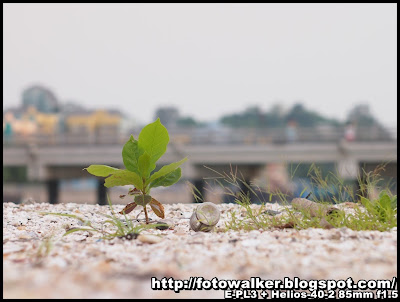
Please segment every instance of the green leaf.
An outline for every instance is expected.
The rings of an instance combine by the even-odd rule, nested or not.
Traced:
[[[371,205],[371,201],[368,199],[362,196],[360,196],[360,201],[363,206],[366,207],[370,205]]]
[[[51,215],[67,217],[74,218],[84,223],[85,225],[86,221],[84,218],[83,218],[76,215],[63,213],[59,213],[45,212],[41,212],[38,214],[47,215]]]
[[[140,156],[138,161],[139,171],[142,178],[148,178],[150,174],[150,157],[148,153],[146,152]]]
[[[185,158],[178,162],[172,163],[168,165],[163,166],[161,169],[156,172],[152,174],[148,182],[149,183],[155,180],[156,179],[168,174],[179,167],[181,164],[187,160],[187,158]]]
[[[163,186],[166,187],[174,184],[180,179],[181,175],[181,168],[178,168],[163,176],[158,178],[152,182],[151,182],[149,187],[151,188]]]
[[[91,165],[87,168],[83,168],[85,169],[91,174],[96,176],[105,177],[109,176],[111,174],[115,173],[116,171],[120,171],[120,169],[104,165]]]
[[[387,193],[385,192],[383,195],[382,193],[379,199],[379,203],[382,208],[387,209],[391,209],[391,200]]]
[[[162,125],[159,118],[154,122],[149,124],[143,128],[139,135],[138,142],[140,147],[144,149],[150,156],[150,172],[155,169],[157,160],[166,152],[167,146],[169,141],[169,137],[167,129]]]
[[[111,219],[115,222],[115,227],[116,225],[120,233],[118,234],[120,235],[126,235],[124,225],[122,223],[115,215],[115,213],[113,209],[111,201],[108,194],[107,193],[107,198],[112,215]],[[118,232],[116,233],[117,235],[118,233]]]
[[[75,228],[71,229],[65,233],[64,233],[63,237],[64,236],[68,235],[74,232],[81,231],[94,231],[94,229],[78,228]]]
[[[140,174],[138,160],[139,162],[139,157],[144,153],[143,149],[139,147],[139,145],[138,141],[134,139],[133,135],[131,135],[129,139],[125,144],[122,151],[122,156],[124,165],[128,171],[135,172],[135,173]]]
[[[395,195],[391,200],[391,205],[392,209],[397,209],[397,195]]]
[[[150,195],[138,195],[140,196],[135,196],[135,203],[139,205],[142,205],[143,207],[147,205],[147,204],[151,202],[152,198]]]
[[[143,188],[143,182],[141,178],[137,173],[126,170],[121,170],[116,172],[105,180],[105,186],[109,188],[109,187],[120,186],[129,185],[133,185],[140,190],[144,189]]]

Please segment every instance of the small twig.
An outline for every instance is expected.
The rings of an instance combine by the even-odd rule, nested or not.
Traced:
[[[146,222],[147,225],[149,223],[147,211],[146,206],[144,206],[144,210]]]
[[[139,223],[139,218],[138,218],[142,212],[142,210],[141,210],[136,217],[136,219]]]

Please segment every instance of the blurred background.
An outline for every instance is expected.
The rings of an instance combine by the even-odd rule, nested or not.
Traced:
[[[3,85],[3,202],[69,202],[106,204],[106,193],[114,204],[132,202],[118,197],[128,192],[128,186],[105,189],[103,179],[94,177],[82,169],[92,164],[104,164],[123,168],[121,149],[132,133],[137,138],[142,127],[159,117],[170,133],[170,144],[161,164],[166,164],[186,156],[190,159],[183,165],[182,179],[172,187],[154,189],[153,196],[163,203],[186,203],[195,201],[192,192],[203,196],[204,201],[233,202],[214,179],[224,173],[238,176],[242,180],[267,192],[282,192],[289,198],[310,195],[322,198],[347,200],[335,181],[319,188],[314,176],[324,179],[332,175],[358,190],[363,173],[380,172],[378,186],[387,187],[397,195],[397,12],[395,4],[4,4]],[[261,193],[263,201],[278,201],[278,196]],[[239,187],[245,190],[246,186],[239,181]]]

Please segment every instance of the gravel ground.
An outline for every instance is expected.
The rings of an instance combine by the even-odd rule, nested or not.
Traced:
[[[347,228],[335,229],[309,229],[303,230],[285,229],[265,231],[221,231],[230,211],[240,211],[239,205],[219,204],[221,219],[213,233],[196,232],[189,230],[189,218],[196,204],[165,204],[166,219],[174,226],[167,230],[146,230],[136,240],[99,240],[100,234],[78,231],[62,238],[66,228],[80,226],[75,219],[49,215],[39,215],[41,211],[76,214],[89,219],[95,223],[106,219],[97,213],[110,213],[108,206],[69,203],[53,205],[42,203],[25,204],[3,203],[3,298],[209,298],[224,298],[224,291],[210,290],[184,290],[179,293],[169,290],[152,290],[150,278],[172,277],[176,279],[189,279],[192,275],[208,279],[249,279],[257,276],[263,279],[282,279],[286,277],[306,279],[346,279],[351,276],[354,281],[362,279],[391,279],[397,275],[397,227],[387,232],[371,231],[353,231]],[[43,253],[44,239],[51,236],[52,247],[48,254]],[[267,204],[268,209],[280,210],[279,204]],[[124,205],[114,205],[116,211],[121,211]],[[128,216],[135,217],[140,211],[135,210]],[[158,219],[150,210],[149,218]],[[42,246],[42,256],[37,256]]]

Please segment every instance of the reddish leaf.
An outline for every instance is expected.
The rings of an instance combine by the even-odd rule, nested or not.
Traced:
[[[138,188],[132,188],[134,189],[130,189],[128,193],[130,195],[140,194],[140,190],[136,189]]]
[[[127,214],[134,210],[137,205],[135,202],[131,202],[133,203],[130,203],[127,205],[125,207],[122,211],[119,212],[119,214],[125,214],[123,213]]]
[[[152,199],[149,203],[154,213],[159,217],[163,219],[164,219],[165,215],[164,214],[164,208],[162,204],[158,201],[156,199],[152,198]]]
[[[275,227],[280,229],[289,228],[294,228],[295,224],[293,221],[289,221],[289,222],[284,224],[275,226]]]
[[[126,195],[120,195],[119,198],[123,199]]]

